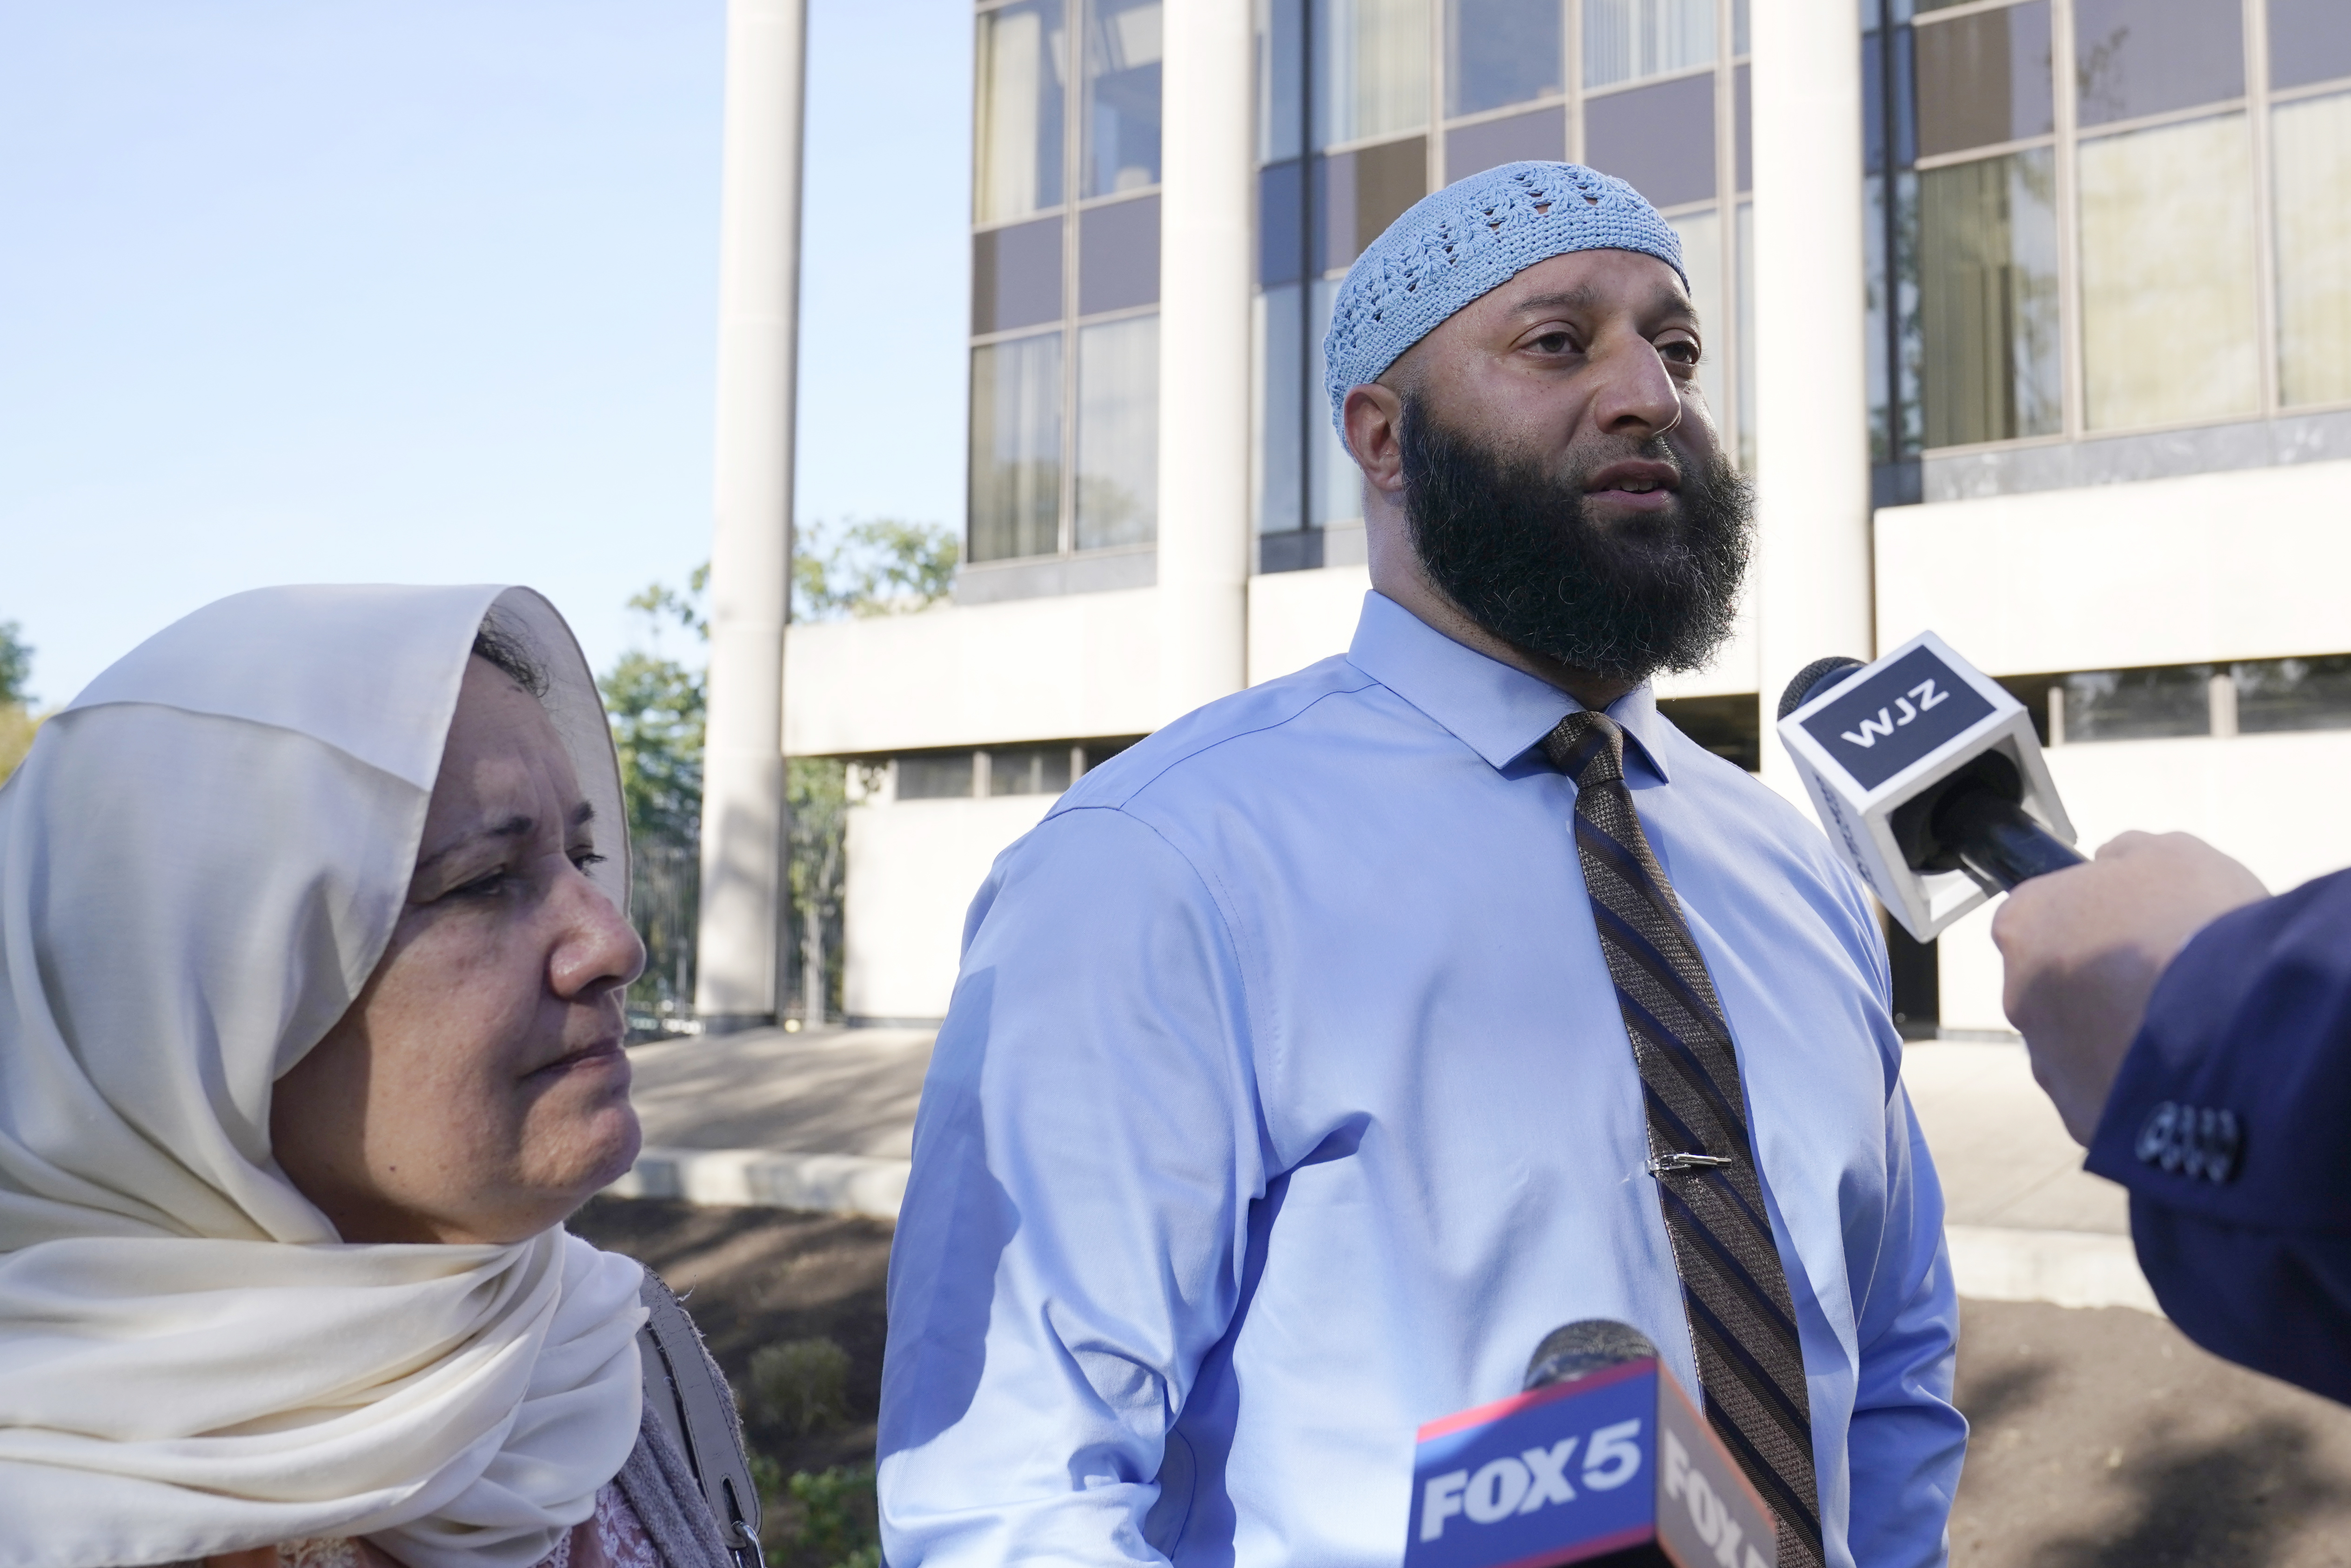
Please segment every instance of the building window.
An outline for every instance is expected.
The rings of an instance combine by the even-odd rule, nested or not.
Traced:
[[[1254,320],[1257,418],[1253,484],[1260,570],[1325,563],[1324,532],[1361,518],[1360,476],[1330,420],[1321,347],[1340,282],[1356,256],[1429,190],[1511,161],[1572,158],[1628,180],[1656,204],[1682,238],[1691,289],[1708,336],[1700,382],[1728,444],[1750,464],[1747,252],[1751,233],[1745,0],[1260,0],[1259,45],[1259,285]]]
[[[1148,545],[1155,538],[1156,338],[1159,241],[1161,0],[1006,0],[977,11],[968,562],[977,564]]]
[[[904,753],[888,760],[894,783],[889,794],[897,801],[983,799],[1008,796],[1057,795],[1066,790],[1075,779],[1135,743],[1136,737],[1123,737],[993,747]]]
[[[2335,0],[1871,0],[1893,14],[1865,36],[1872,180],[1873,413],[1878,461],[1914,461],[1921,451],[2234,421],[2351,400],[2351,8]]]

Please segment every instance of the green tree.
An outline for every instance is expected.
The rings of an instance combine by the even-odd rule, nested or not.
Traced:
[[[632,1012],[681,1016],[691,1011],[706,700],[704,671],[664,653],[662,634],[673,626],[707,643],[707,565],[694,570],[683,590],[654,582],[628,601],[645,619],[650,646],[632,648],[600,679],[619,753],[632,847],[632,919],[648,947],[648,971],[630,993]],[[878,518],[831,528],[819,523],[806,529],[793,562],[793,613],[803,622],[913,612],[935,603],[949,591],[958,555],[955,535],[937,526]],[[797,956],[797,1013],[810,1023],[839,1014],[848,768],[838,758],[788,758],[789,946]]]
[[[0,781],[5,781],[29,750],[39,722],[29,711],[33,698],[27,688],[34,650],[22,640],[19,623],[0,621]]]
[[[20,624],[14,621],[0,622],[0,706],[28,708],[34,700],[27,687],[31,671],[34,650],[22,640]]]
[[[804,530],[793,563],[793,615],[799,621],[821,621],[904,612],[925,609],[949,594],[960,551],[955,535],[940,526],[883,518],[834,526],[818,522]]]

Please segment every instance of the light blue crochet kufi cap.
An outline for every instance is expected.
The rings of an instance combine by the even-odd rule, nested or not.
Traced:
[[[1352,265],[1338,292],[1323,349],[1332,423],[1344,439],[1341,413],[1347,392],[1377,377],[1438,324],[1526,267],[1559,255],[1591,249],[1621,249],[1656,256],[1687,280],[1677,235],[1647,201],[1627,183],[1581,165],[1550,162],[1520,162],[1496,167],[1426,196],[1394,222]]]

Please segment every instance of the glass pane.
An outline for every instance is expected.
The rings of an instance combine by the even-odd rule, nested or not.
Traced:
[[[1929,156],[2043,135],[2054,130],[2050,19],[2046,0],[2029,3],[1915,29],[1919,152]]]
[[[1756,393],[1754,333],[1753,203],[1743,202],[1738,206],[1736,256],[1737,285],[1737,357],[1739,398],[1738,461],[1743,472],[1755,473]]]
[[[1562,160],[1565,146],[1565,109],[1551,108],[1450,130],[1446,134],[1445,155],[1447,184],[1500,164],[1525,160]]]
[[[1324,386],[1325,361],[1320,348],[1330,328],[1339,279],[1321,279],[1311,286],[1311,340],[1317,346],[1311,359],[1316,373],[1308,392],[1313,416],[1309,423],[1309,524],[1317,527],[1359,519],[1363,516],[1361,475],[1332,422]]]
[[[1155,195],[1082,210],[1080,218],[1080,314],[1089,314],[1155,303],[1158,298],[1160,247],[1160,197]]]
[[[2351,727],[2351,655],[2337,654],[2307,659],[2294,658],[2240,663],[2231,667],[2236,690],[2238,726],[2241,734]]]
[[[2272,88],[2290,88],[2351,76],[2351,7],[2342,0],[2269,0],[2268,30]]]
[[[2239,0],[2076,0],[2074,13],[2080,124],[2090,126],[2232,99],[2244,93],[2242,21]]]
[[[981,231],[973,237],[973,332],[982,334],[1045,323],[1062,315],[1062,221],[1059,216],[999,229]]]
[[[1714,78],[1710,72],[1584,100],[1585,162],[1591,166],[1627,181],[1655,205],[1664,207],[1713,197],[1716,190]]]
[[[998,796],[1058,794],[1069,789],[1072,747],[1064,744],[994,749],[989,752],[989,795]]]
[[[1090,0],[1086,56],[1085,176],[1082,195],[1096,196],[1147,188],[1159,183],[1162,13],[1160,0]]]
[[[1466,115],[1560,95],[1564,89],[1562,0],[1447,0],[1447,115]]]
[[[1063,131],[1063,35],[1061,0],[1022,0],[1018,4],[980,16],[977,48],[977,94],[975,183],[975,217],[984,223],[1013,218],[1059,204],[1062,199]]]
[[[1426,138],[1417,135],[1402,141],[1317,158],[1313,165],[1313,207],[1318,219],[1313,266],[1318,273],[1344,267],[1426,192]]]
[[[927,799],[970,798],[974,792],[974,754],[967,752],[899,756],[895,763],[895,798],[902,800]]]
[[[1733,12],[1733,54],[1743,57],[1750,53],[1750,0],[1734,0]]]
[[[1260,169],[1259,185],[1258,228],[1259,252],[1259,283],[1267,286],[1293,282],[1302,277],[1305,268],[1305,166],[1302,161],[1294,160]]]
[[[1431,44],[1428,0],[1314,0],[1316,147],[1424,130],[1427,122]]]
[[[970,559],[978,561],[1053,553],[1059,549],[1061,455],[1061,337],[1052,333],[976,349],[973,355],[970,524]]]
[[[1698,315],[1704,350],[1698,377],[1706,401],[1719,425],[1727,407],[1722,375],[1727,356],[1721,350],[1729,340],[1729,323],[1725,308],[1723,285],[1724,259],[1721,225],[1717,211],[1710,210],[1675,216],[1670,222],[1680,239],[1691,300]]]
[[[1259,99],[1259,162],[1270,163],[1300,156],[1304,152],[1304,11],[1307,0],[1259,0],[1257,57]]]
[[[1737,193],[1745,193],[1753,190],[1751,115],[1751,68],[1741,64],[1735,68],[1733,88],[1734,106],[1735,180]]]
[[[1922,172],[1918,177],[1921,206],[1920,279],[1926,362],[1925,444],[1929,448],[2055,433],[2061,426],[2060,336],[2053,152],[2043,149]]]
[[[2064,738],[2065,743],[2207,735],[2210,734],[2210,665],[2199,664],[2114,671],[2075,673],[2064,675]]]
[[[1260,533],[1287,533],[1303,523],[1302,444],[1311,433],[1306,419],[1323,403],[1318,389],[1308,387],[1304,370],[1310,359],[1302,331],[1303,288],[1294,286],[1267,289],[1255,301],[1254,322],[1259,388],[1255,467],[1258,477],[1257,530]]]
[[[1155,537],[1158,318],[1144,317],[1081,329],[1079,337],[1078,387],[1078,457],[1075,548],[1081,550],[1148,542]]]
[[[2101,429],[2253,413],[2259,407],[2258,327],[2250,141],[2243,115],[2228,116],[2084,141],[2080,153],[2083,346],[2087,422]],[[2183,222],[2191,194],[2193,222]]]
[[[1711,62],[1717,55],[1715,0],[1584,0],[1583,30],[1583,85],[1589,88],[1640,79]]]
[[[2286,404],[2351,400],[2351,93],[2292,103],[2274,110],[2273,158],[2275,183],[2278,315],[2281,395]]]

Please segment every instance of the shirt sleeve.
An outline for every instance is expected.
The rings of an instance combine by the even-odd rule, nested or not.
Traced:
[[[2138,1260],[2167,1314],[2196,1342],[2218,1354],[2341,1400],[2351,1394],[2351,1144],[2340,1133],[2351,1112],[2351,873],[2339,873],[2225,915],[2199,933],[2160,977],[2093,1140],[2087,1167],[2128,1187]]]
[[[925,1085],[889,1280],[889,1327],[879,1439],[883,1547],[895,1568],[1037,1560],[1092,1564],[1164,1562],[1150,1519],[1166,1435],[1203,1359],[1228,1330],[1238,1295],[1249,1203],[1262,1193],[1264,1165],[1239,966],[1221,910],[1190,864],[1148,826],[1113,808],[1072,808],[1057,814],[1000,858],[967,920],[964,963]]]
[[[1964,1458],[1968,1424],[1951,1402],[1959,1306],[1943,1233],[1943,1203],[1938,1177],[1904,1088],[1897,1084],[1888,1102],[1886,1218],[1876,1269],[1855,1303],[1860,1363],[1847,1450],[1851,1481],[1848,1536],[1854,1562],[1867,1568],[1907,1568],[1945,1563],[1949,1554],[1948,1520]]]

